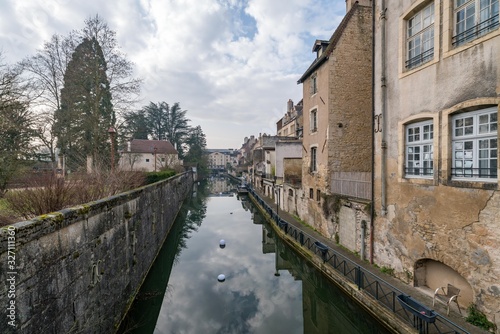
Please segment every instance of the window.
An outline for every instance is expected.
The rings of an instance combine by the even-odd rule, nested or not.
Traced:
[[[408,20],[407,21],[407,53],[406,68],[411,69],[420,65],[432,59],[434,55],[434,3],[431,3]]]
[[[321,196],[321,192],[318,188],[317,190],[316,199],[319,203]]]
[[[311,132],[316,132],[317,130],[317,109],[315,109],[310,112],[310,128]]]
[[[452,39],[452,44],[456,46],[460,45],[479,37],[499,27],[499,0],[454,0],[454,13],[455,35]]]
[[[149,159],[145,159],[146,162],[149,162]]]
[[[316,172],[317,170],[317,147],[311,147],[311,153],[310,170],[312,172]]]
[[[433,175],[433,125],[432,121],[425,121],[408,125],[406,128],[406,162],[405,175],[408,177],[429,177]]]
[[[463,178],[481,180],[489,180],[497,178],[497,155],[498,151],[497,146],[497,108],[495,107],[474,112],[464,113],[457,115],[452,118],[452,175],[455,179],[459,179]]]
[[[310,94],[312,95],[316,94],[318,90],[317,83],[317,74],[313,74],[310,78]]]
[[[309,198],[312,199],[314,198],[314,192],[313,188],[310,188],[309,191]]]

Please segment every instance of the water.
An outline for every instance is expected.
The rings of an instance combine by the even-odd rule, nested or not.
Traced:
[[[207,196],[201,189],[191,202],[186,204],[140,292],[129,315],[120,329],[120,333],[156,333],[160,334],[205,333],[322,333],[389,333],[380,324],[327,280],[309,264],[281,241],[248,200],[242,200],[235,196],[221,195],[221,185],[216,183],[218,196]],[[219,282],[217,278],[221,274],[225,275],[225,282]],[[220,239],[225,240],[225,248],[219,247]]]

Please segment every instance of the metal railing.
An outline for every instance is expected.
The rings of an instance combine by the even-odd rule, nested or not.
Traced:
[[[407,69],[412,69],[430,60],[434,57],[434,48],[430,48],[430,49],[423,52],[416,56],[415,56],[408,60],[406,60],[405,65]]]
[[[468,331],[433,311],[436,316],[434,322],[428,323],[423,321],[413,313],[406,311],[398,301],[398,296],[405,295],[405,293],[364,268],[362,266],[329,247],[303,230],[281,218],[275,210],[252,188],[248,187],[249,193],[261,207],[271,218],[284,233],[292,238],[302,246],[320,257],[324,263],[329,265],[350,282],[355,284],[359,290],[362,290],[383,306],[395,314],[402,320],[419,330],[419,333],[426,334],[432,334],[436,333],[443,334],[453,333],[458,334],[470,334]]]
[[[466,168],[464,167],[460,168],[454,167],[456,168],[451,168],[452,174],[453,177],[476,178],[497,178],[497,171],[496,167],[494,168]]]
[[[457,46],[479,37],[493,30],[498,28],[499,24],[499,14],[496,14],[488,19],[481,22],[475,26],[468,29],[452,37],[452,45]]]
[[[430,168],[424,167],[405,167],[405,175],[410,176],[425,176],[430,177],[434,175],[433,167],[428,167]]]

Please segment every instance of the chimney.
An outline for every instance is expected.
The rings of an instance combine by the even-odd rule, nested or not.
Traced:
[[[289,112],[293,109],[293,105],[294,105],[292,100],[290,98],[287,103],[287,112]]]
[[[371,7],[372,5],[372,0],[346,0],[346,13],[349,12],[356,2],[358,2],[358,5],[367,7]]]

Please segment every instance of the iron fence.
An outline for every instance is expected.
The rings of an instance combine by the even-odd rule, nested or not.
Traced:
[[[469,332],[432,310],[433,317],[432,322],[426,321],[419,315],[420,311],[404,305],[398,300],[398,296],[406,296],[405,293],[350,259],[326,245],[319,240],[298,227],[281,218],[278,214],[253,188],[249,188],[249,193],[284,233],[292,238],[302,246],[320,257],[324,263],[328,265],[350,282],[356,285],[359,290],[361,290],[393,313],[416,329],[422,334],[432,334],[436,333],[443,334],[470,334]]]

